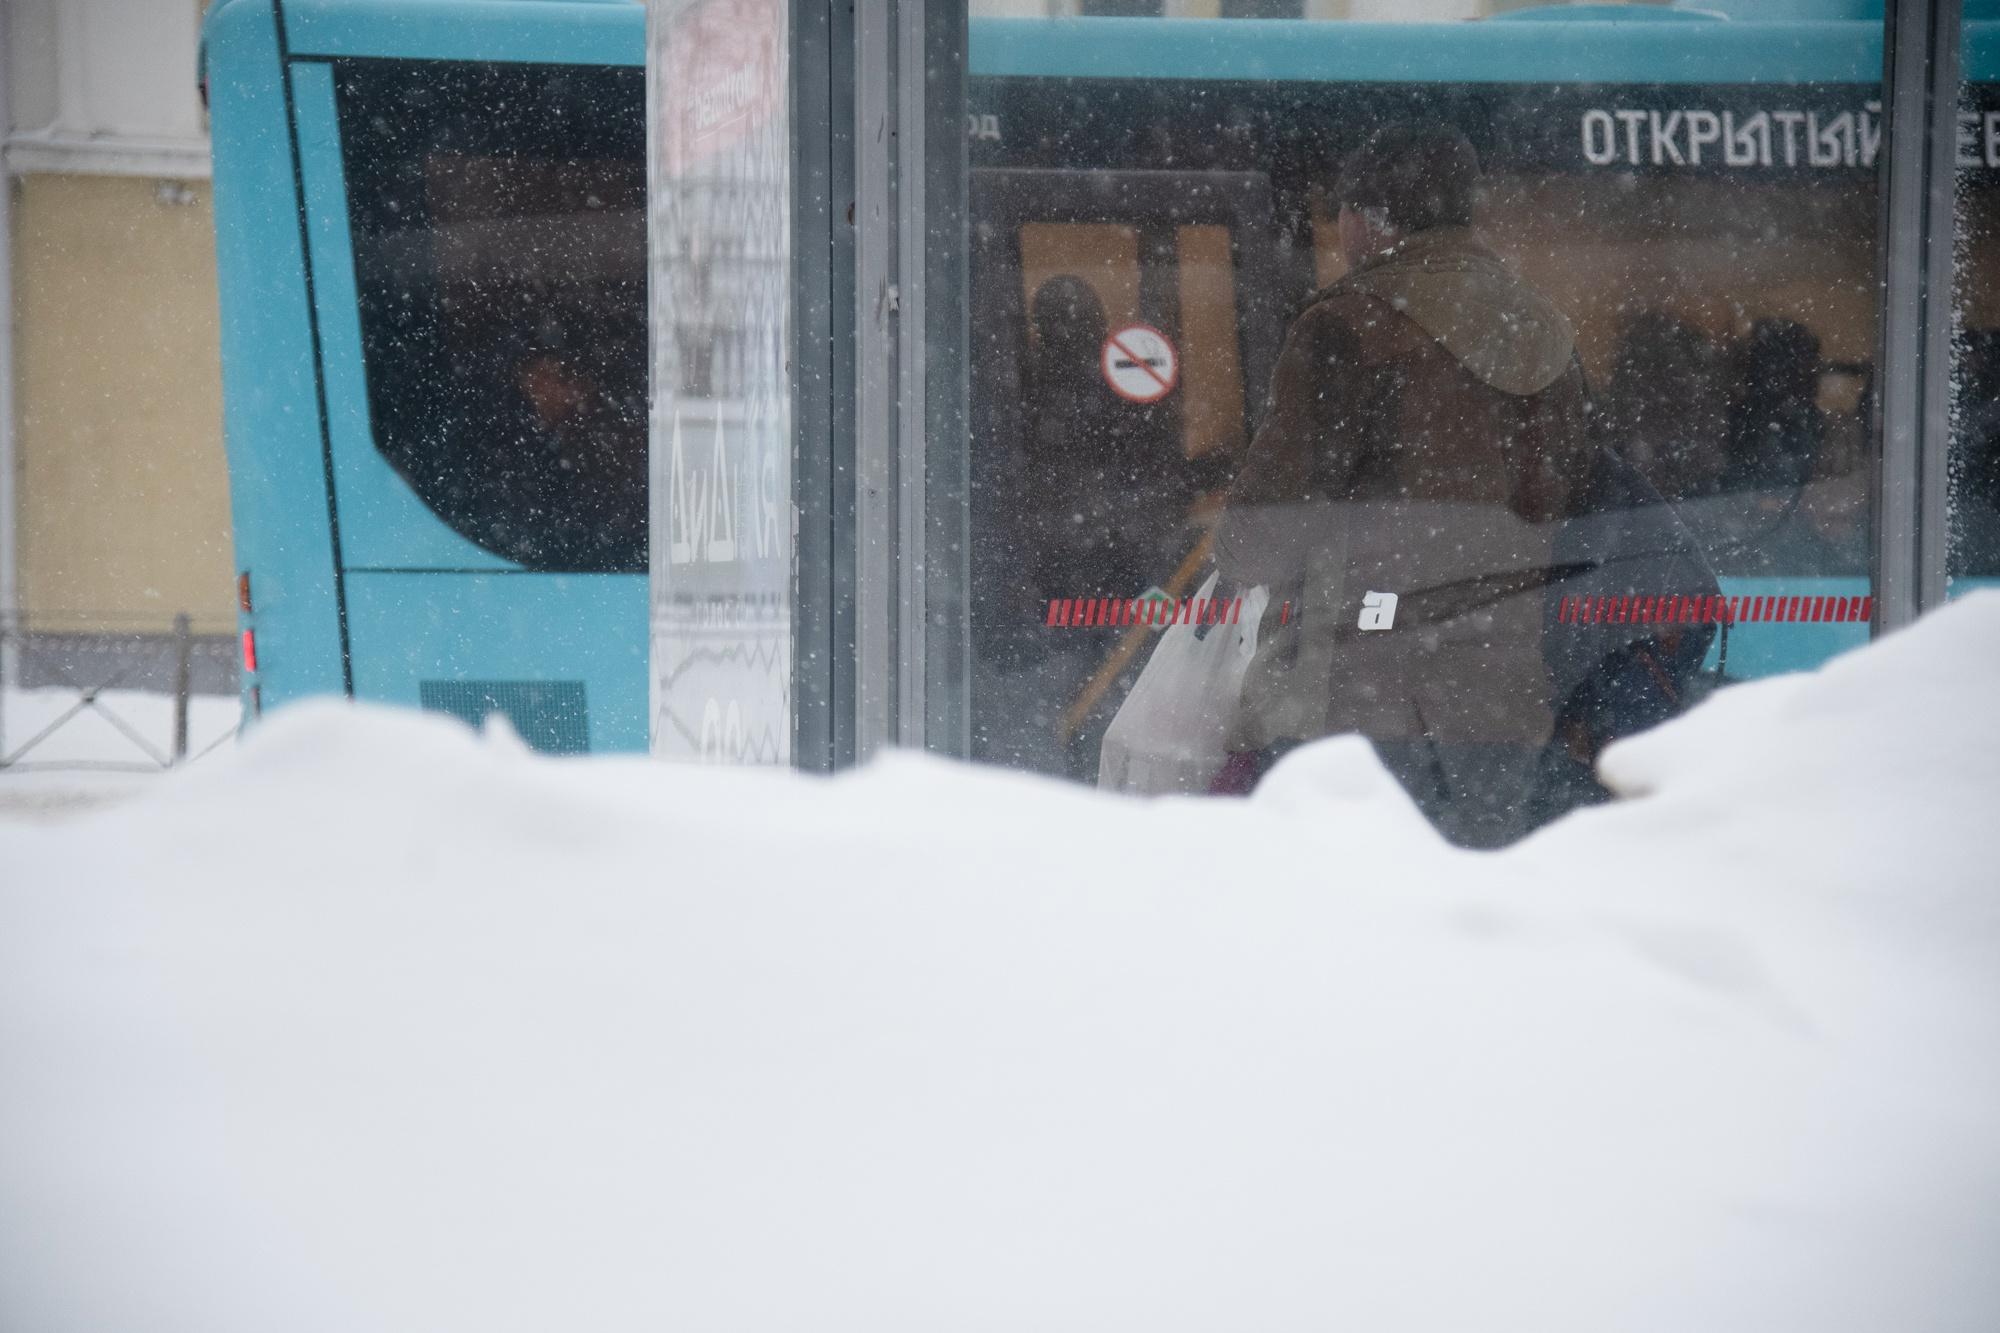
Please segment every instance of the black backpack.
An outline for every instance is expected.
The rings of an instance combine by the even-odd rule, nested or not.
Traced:
[[[1711,692],[1718,680],[1702,668],[1719,628],[1712,616],[1674,617],[1672,624],[1658,620],[1662,599],[1693,599],[1697,607],[1721,595],[1718,581],[1698,542],[1669,502],[1615,450],[1602,444],[1595,451],[1593,475],[1572,515],[1561,523],[1553,551],[1552,577],[1544,590],[1544,658],[1552,676],[1556,726],[1545,759],[1541,819],[1608,797],[1593,773],[1597,758],[1609,743],[1668,721]]]

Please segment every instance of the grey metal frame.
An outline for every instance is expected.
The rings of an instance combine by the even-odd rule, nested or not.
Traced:
[[[954,605],[953,561],[963,561],[963,483],[948,449],[941,468],[942,511],[932,490],[930,438],[955,439],[963,431],[963,300],[928,301],[933,284],[950,294],[962,291],[964,206],[963,91],[965,14],[963,0],[878,0],[833,13],[829,28],[832,73],[830,182],[841,214],[834,222],[831,332],[840,331],[829,364],[833,416],[822,436],[799,435],[801,448],[828,448],[829,476],[814,500],[828,504],[827,566],[813,590],[829,599],[828,765],[856,762],[891,744],[966,752],[965,709],[950,702],[966,675],[963,607]],[[851,163],[850,189],[839,188],[842,163]],[[934,548],[945,554],[942,566],[928,558]]]
[[[12,184],[15,175],[7,163],[5,148],[13,117],[7,59],[0,59],[0,621],[19,613],[17,557],[19,543],[18,456],[16,451],[13,334]],[[16,649],[11,638],[0,642],[0,689],[16,678]],[[9,49],[10,7],[0,6],[0,48]]]
[[[792,183],[791,220],[792,317],[790,357],[793,406],[793,547],[792,754],[795,767],[826,772],[837,766],[842,712],[837,694],[836,649],[839,626],[834,535],[836,432],[842,417],[837,401],[834,327],[844,223],[836,208],[840,187],[834,110],[839,94],[833,25],[836,6],[831,0],[791,0],[790,19]]]
[[[896,170],[892,199],[897,214],[895,298],[887,303],[896,324],[896,394],[899,410],[896,499],[894,521],[898,557],[895,571],[894,738],[899,744],[920,747],[925,743],[927,622],[925,615],[927,431],[927,285],[924,280],[927,193],[925,88],[925,16],[929,7],[918,0],[905,0],[897,6],[894,59],[896,134],[892,141]]]
[[[967,599],[971,551],[969,453],[967,449],[970,332],[968,211],[969,153],[964,124],[966,101],[967,5],[960,0],[931,0],[923,6],[920,53],[906,55],[904,69],[921,69],[922,78],[905,83],[906,119],[921,119],[923,148],[921,193],[904,201],[916,225],[906,230],[906,248],[921,254],[921,263],[906,265],[905,307],[909,327],[921,327],[922,362],[916,376],[923,389],[921,418],[927,442],[923,460],[923,505],[917,515],[928,533],[919,583],[910,593],[924,599],[907,614],[922,626],[923,744],[934,751],[962,757],[971,754],[969,683],[971,672],[970,609]],[[906,26],[907,41],[920,35]]]
[[[1876,527],[1872,573],[1876,634],[1898,629],[1944,601],[1948,527],[1948,459],[1950,450],[1957,125],[1961,0],[1886,0],[1883,98],[1885,125],[1880,169],[1881,222],[1878,240],[1882,297],[1877,412],[1879,451],[1874,510]]]
[[[898,392],[902,345],[899,305],[900,218],[897,212],[900,118],[895,86],[899,10],[893,0],[856,6],[854,59],[855,231],[855,311],[854,563],[855,567],[854,664],[854,758],[859,761],[898,737],[899,669],[899,569],[902,564],[899,488],[904,442]]]
[[[827,771],[860,761],[887,744],[923,744],[925,733],[923,412],[929,378],[922,281],[927,257],[924,182],[905,181],[906,163],[926,167],[923,71],[928,57],[926,19],[953,7],[916,0],[888,0],[857,6],[830,0],[793,0],[795,77],[794,160],[794,497],[797,532],[794,753],[800,767]],[[897,77],[906,67],[920,72],[908,85]]]

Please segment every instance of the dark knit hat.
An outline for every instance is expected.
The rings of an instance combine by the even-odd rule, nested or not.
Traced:
[[[1481,172],[1477,154],[1464,135],[1447,125],[1434,124],[1394,125],[1377,130],[1345,160],[1336,188],[1336,204],[1347,207],[1385,212],[1390,224],[1403,232],[1417,232],[1440,226],[1470,225]]]

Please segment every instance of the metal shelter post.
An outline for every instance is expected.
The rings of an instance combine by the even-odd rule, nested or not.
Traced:
[[[834,109],[851,106],[851,123],[852,324],[835,296],[833,328],[852,327],[850,379],[836,363],[832,459],[831,587],[835,630],[835,716],[852,719],[848,728],[836,728],[834,763],[856,762],[891,744],[965,753],[964,513],[964,124],[965,8],[962,0],[882,0],[853,10],[851,62],[843,61],[838,31],[833,44]],[[842,393],[851,383],[851,416],[842,422]],[[847,99],[837,88],[851,78]]]
[[[1876,634],[1900,628],[1945,599],[1948,466],[1951,427],[1952,287],[1958,133],[1960,0],[1887,0],[1885,11],[1884,107],[1886,123],[1880,166],[1882,301],[1877,409],[1880,444],[1876,491],[1873,575]]]

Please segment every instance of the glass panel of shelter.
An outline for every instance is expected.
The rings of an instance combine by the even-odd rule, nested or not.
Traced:
[[[1276,285],[1257,242],[1270,227],[1269,182],[1254,176],[1003,171],[976,173],[973,184],[975,325],[971,382],[973,525],[974,758],[1092,779],[1103,732],[1144,660],[1145,635],[1051,635],[1050,620],[1085,602],[1189,596],[1206,559],[1205,527],[1248,432],[1245,364],[1269,371],[1275,323],[1239,306],[1240,297],[1265,302]]]
[[[1695,531],[1718,575],[1746,578],[1860,578],[1868,570],[1868,458],[1875,338],[1873,182],[1863,175],[1835,183],[1743,185],[1732,181],[1555,179],[1496,171],[1487,173],[1481,230],[1501,257],[1570,316],[1593,395],[1624,455]],[[1316,269],[1324,285],[1346,271],[1322,191],[1314,211]]]
[[[1962,25],[1960,99],[1956,150],[1958,239],[1955,302],[1958,329],[1949,494],[1948,592],[1953,596],[2000,584],[2000,11],[1967,4]]]
[[[1414,26],[1377,72],[1329,44],[1323,61],[1274,56],[1271,25],[1050,24],[1032,17],[975,22],[971,71],[973,755],[1138,791],[1240,791],[1298,743],[1358,730],[1449,837],[1492,846],[1602,794],[1590,767],[1609,741],[1669,718],[1726,681],[1811,665],[1868,635],[1879,120],[1879,25],[1830,16],[1808,59],[1728,52],[1720,33],[1686,45],[1680,84],[1657,82],[1672,29],[1714,20],[1673,12],[1584,28],[1592,42],[1562,79],[1507,73],[1527,34],[1521,21]],[[1214,669],[1207,625],[1130,623],[1149,591],[1174,601],[1173,621],[1224,618],[1245,659],[1212,698],[1173,697],[1138,682]],[[1259,201],[1214,219],[1174,213],[1175,191],[1254,180]],[[1122,326],[1156,329],[1175,368],[1155,394],[1112,336]],[[1299,52],[1340,25],[1285,24]],[[1710,85],[1694,72],[1720,56],[1740,72]],[[1008,73],[982,71],[980,50],[1005,51]],[[1440,81],[1408,81],[1430,49]]]

